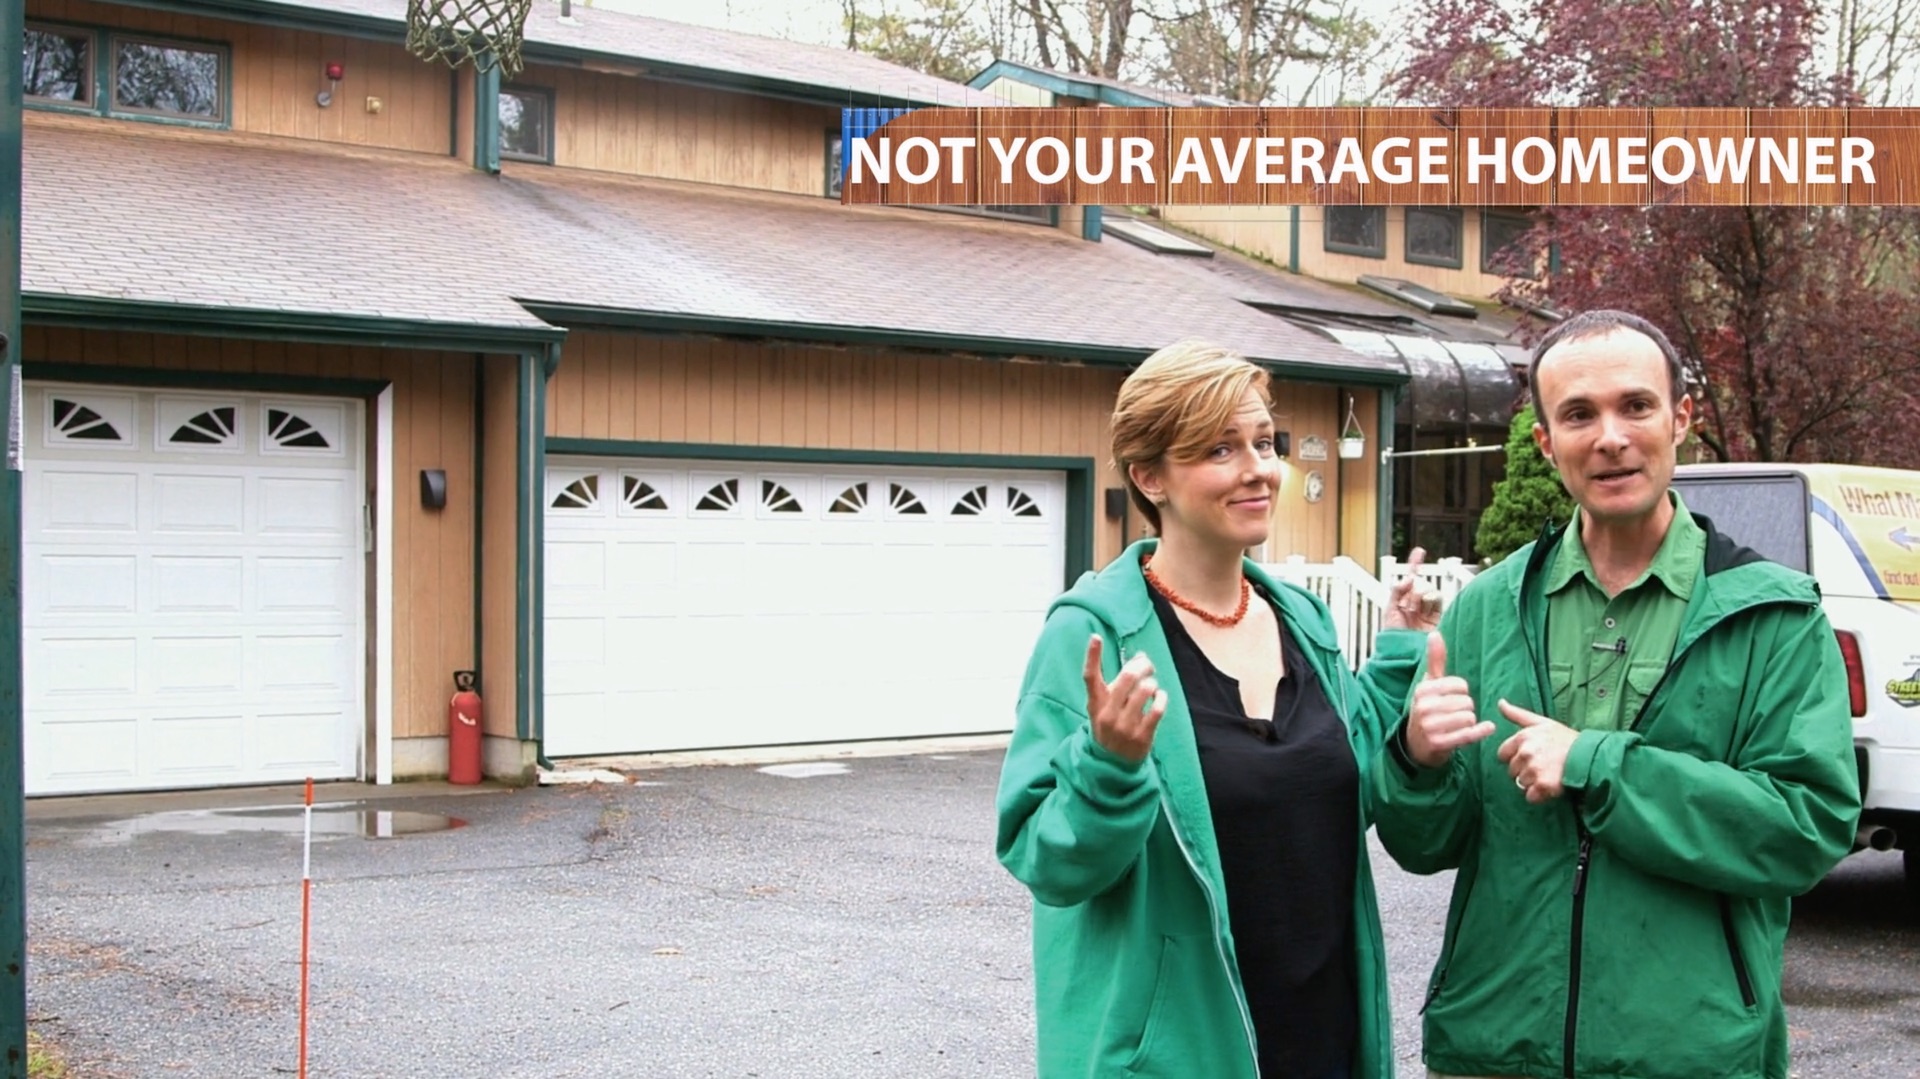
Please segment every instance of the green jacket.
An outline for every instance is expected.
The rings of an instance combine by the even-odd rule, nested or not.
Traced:
[[[1142,540],[1098,574],[1088,574],[1052,606],[1027,671],[998,791],[997,857],[1033,893],[1039,1079],[1128,1076],[1251,1079],[1257,1074],[1251,1025],[1240,984],[1209,805],[1193,733],[1172,657],[1140,571],[1140,558],[1155,542]],[[1249,561],[1245,572],[1275,595],[1287,624],[1347,725],[1364,781],[1354,841],[1363,845],[1370,791],[1366,771],[1408,694],[1424,645],[1424,633],[1385,631],[1365,674],[1357,679],[1342,658],[1325,604],[1304,590],[1274,581]],[[1102,634],[1104,677],[1110,682],[1126,659],[1145,652],[1169,701],[1148,759],[1134,766],[1093,741],[1082,672],[1088,643],[1094,632]],[[1382,931],[1364,845],[1359,860],[1355,905],[1361,1036],[1354,1076],[1383,1079],[1393,1074]]]
[[[1550,532],[1481,575],[1452,604],[1439,627],[1448,645],[1448,674],[1466,678],[1481,719],[1496,723],[1496,734],[1457,752],[1441,770],[1413,766],[1397,734],[1374,768],[1379,838],[1401,866],[1420,874],[1458,868],[1442,949],[1427,990],[1424,1045],[1427,1067],[1449,1075],[1676,1079],[1788,1076],[1788,1036],[1780,986],[1790,899],[1816,884],[1851,848],[1860,809],[1847,684],[1841,656],[1812,579],[1741,549],[1695,514],[1708,535],[1703,565],[1668,667],[1645,674],[1647,699],[1625,730],[1580,732],[1565,766],[1565,797],[1531,806],[1497,757],[1498,746],[1518,729],[1498,712],[1499,699],[1551,716],[1542,579],[1562,532]]]

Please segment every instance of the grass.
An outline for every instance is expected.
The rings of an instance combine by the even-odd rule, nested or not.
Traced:
[[[28,1044],[27,1079],[67,1079],[68,1073],[64,1062],[56,1051],[48,1047],[37,1035],[29,1031]]]

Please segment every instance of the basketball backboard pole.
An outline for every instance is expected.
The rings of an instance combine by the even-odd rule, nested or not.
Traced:
[[[26,1000],[27,974],[24,853],[23,736],[20,581],[21,569],[20,347],[22,103],[24,0],[0,0],[0,349],[0,397],[7,423],[6,455],[0,466],[0,1075],[7,1079],[26,1079],[28,1062]]]

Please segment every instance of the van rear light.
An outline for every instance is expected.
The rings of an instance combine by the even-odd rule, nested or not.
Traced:
[[[1850,631],[1836,630],[1835,634],[1845,663],[1852,717],[1864,717],[1867,713],[1867,695],[1862,658],[1856,635]]]

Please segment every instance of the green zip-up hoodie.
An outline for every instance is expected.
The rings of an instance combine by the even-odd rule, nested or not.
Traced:
[[[1149,539],[1136,544],[1098,574],[1087,574],[1052,606],[1028,667],[998,791],[997,857],[1033,893],[1039,1079],[1145,1076],[1191,1079],[1253,1079],[1257,1074],[1253,1032],[1241,988],[1209,805],[1191,723],[1173,661],[1141,573],[1140,558],[1156,546]],[[1275,596],[1283,617],[1348,728],[1363,780],[1354,842],[1363,844],[1371,792],[1366,770],[1380,749],[1384,729],[1397,719],[1424,651],[1424,633],[1385,630],[1363,676],[1356,678],[1341,657],[1326,606],[1309,592],[1271,579],[1250,561],[1245,573]],[[1102,665],[1108,682],[1133,655],[1146,653],[1169,700],[1149,757],[1136,766],[1098,745],[1092,737],[1083,672],[1088,641],[1096,631],[1103,637]],[[1357,1079],[1389,1079],[1393,1073],[1382,931],[1365,847],[1361,847],[1354,908],[1361,1031],[1354,1072]]]
[[[1430,981],[1423,1029],[1426,1066],[1447,1075],[1662,1079],[1787,1077],[1788,1038],[1780,985],[1790,899],[1814,886],[1851,848],[1860,807],[1845,668],[1813,580],[1739,547],[1696,514],[1708,536],[1702,569],[1668,667],[1645,676],[1643,708],[1623,731],[1582,730],[1566,761],[1563,798],[1529,805],[1496,753],[1517,728],[1497,711],[1500,699],[1551,717],[1543,580],[1562,531],[1552,531],[1480,576],[1452,604],[1441,622],[1450,674],[1466,679],[1481,719],[1497,724],[1495,735],[1455,752],[1443,769],[1421,769],[1406,756],[1398,732],[1374,768],[1379,835],[1394,859],[1416,874],[1458,868],[1440,956]]]

